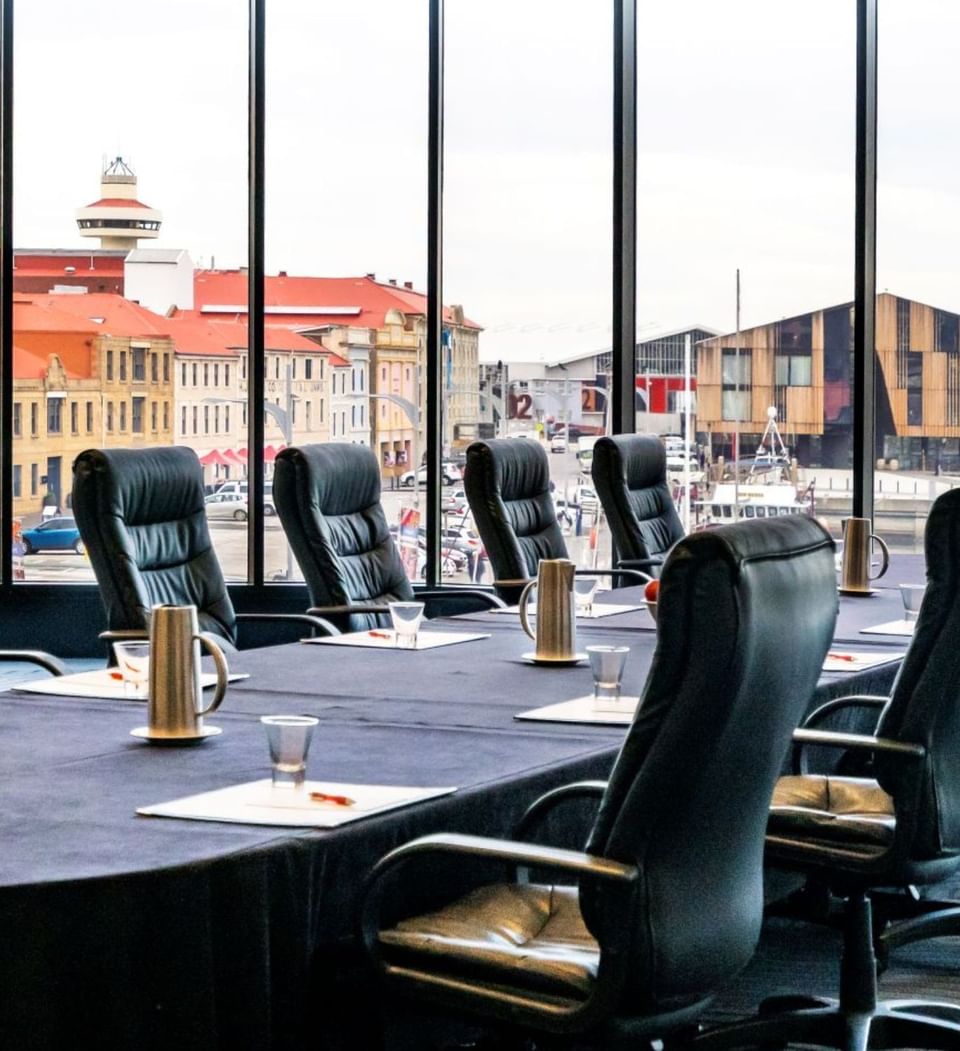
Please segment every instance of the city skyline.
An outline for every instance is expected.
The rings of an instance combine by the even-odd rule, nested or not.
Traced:
[[[852,299],[854,7],[827,0],[810,2],[801,21],[787,20],[782,6],[750,0],[718,5],[702,1],[665,8],[640,3],[638,336],[695,322],[733,330],[735,269],[743,277],[743,325],[759,324]],[[462,304],[484,327],[483,357],[527,358],[601,349],[610,339],[610,7],[544,3],[471,5],[446,3],[446,180],[444,300]],[[102,0],[93,7],[50,0],[16,10],[15,243],[19,248],[76,246],[74,210],[96,199],[101,157],[124,156],[138,172],[140,199],[165,215],[158,247],[185,248],[199,265],[242,266],[246,240],[246,6],[229,0],[129,4]],[[419,3],[357,5],[341,0],[323,7],[290,2],[267,8],[267,272],[328,276],[371,273],[425,287],[426,7]],[[948,48],[960,16],[943,0],[881,5],[878,290],[957,310],[951,246],[960,234],[948,106],[957,86]],[[111,52],[92,63],[83,41],[97,21],[111,24]]]

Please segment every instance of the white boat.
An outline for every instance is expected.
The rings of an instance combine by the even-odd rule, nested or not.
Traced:
[[[733,483],[718,483],[708,499],[697,502],[701,510],[700,520],[703,525],[716,525],[733,522],[738,519],[764,518],[795,514],[813,514],[814,508],[811,489],[800,492],[790,483],[756,483],[744,482],[737,486]]]

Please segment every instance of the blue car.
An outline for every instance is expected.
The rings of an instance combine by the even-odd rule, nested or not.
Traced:
[[[25,555],[45,550],[54,551],[72,550],[79,554],[84,554],[85,548],[74,519],[70,517],[54,517],[35,527],[22,531],[22,541]]]

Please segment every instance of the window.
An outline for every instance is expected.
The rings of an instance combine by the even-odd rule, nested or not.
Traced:
[[[155,401],[151,401],[151,430],[155,433],[158,429],[158,403]]]
[[[127,355],[126,351],[119,351],[119,381],[124,383],[127,379]]]
[[[297,358],[293,357],[291,361],[291,379],[296,379]]]
[[[20,498],[22,494],[21,492],[22,486],[22,470],[21,465],[15,464],[13,467],[13,494],[14,498]]]
[[[71,433],[75,435],[79,433],[79,404],[76,402],[71,402],[70,406],[71,426]]]
[[[186,363],[181,363],[181,386],[187,386],[187,376],[188,372]]]
[[[307,381],[312,379],[312,369],[313,363],[312,359],[308,358],[304,360],[304,377]]]
[[[213,384],[215,387],[219,385],[219,363],[214,362],[213,367]]]
[[[921,426],[923,422],[923,366],[924,354],[916,351],[907,351],[906,355],[907,373],[907,424],[911,426]]]
[[[170,382],[170,354],[167,352],[163,352],[163,382],[166,384]]]
[[[126,401],[121,401],[119,404],[119,430],[124,432],[127,428],[127,405]]]
[[[59,398],[47,397],[47,434],[60,434],[62,431],[62,417],[63,399]]]
[[[193,405],[192,412],[192,433],[197,435],[198,431],[198,407]]]
[[[210,406],[205,404],[203,414],[203,428],[204,434],[208,434],[210,430]]]
[[[145,399],[142,397],[133,397],[131,404],[131,429],[133,433],[142,434],[144,430],[144,407]]]
[[[21,403],[18,401],[13,404],[13,421],[12,425],[14,437],[20,437],[22,433],[21,406]]]
[[[198,385],[198,367],[197,363],[192,363],[192,385],[197,388]]]
[[[312,403],[308,400],[305,404],[305,416],[306,420],[305,424],[307,432],[311,430]]]
[[[35,438],[38,434],[38,407],[36,402],[31,402],[30,410],[31,424],[31,435]]]
[[[224,363],[224,386],[230,386],[230,367],[229,363]]]
[[[230,405],[224,405],[224,431],[229,433],[230,429]]]
[[[722,352],[722,416],[725,421],[738,421],[746,422],[751,419],[752,354],[750,350],[741,348],[738,356],[735,348],[724,348]]]
[[[31,496],[36,496],[38,493],[39,475],[38,464],[32,462],[31,467]]]
[[[150,356],[151,362],[151,382],[155,383],[159,383],[159,356],[156,352],[152,352]]]
[[[163,401],[163,430],[166,431],[170,429],[170,403],[167,401]]]
[[[181,420],[180,431],[181,435],[187,435],[188,410],[186,405],[181,407]]]
[[[209,364],[204,362],[203,369],[203,386],[206,388],[210,386],[209,375]]]
[[[113,432],[114,428],[114,402],[108,401],[106,407],[106,428],[108,432]]]
[[[775,373],[775,383],[779,386],[812,386],[812,356],[808,354],[796,354],[784,355],[776,356]]]
[[[93,414],[93,402],[87,401],[85,406],[86,428],[87,433],[92,433],[94,421]]]
[[[219,433],[220,429],[220,406],[215,404],[214,409],[214,433]]]
[[[113,381],[114,377],[114,354],[112,350],[106,350],[106,379],[109,381]]]

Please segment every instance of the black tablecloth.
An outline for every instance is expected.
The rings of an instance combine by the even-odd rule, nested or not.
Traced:
[[[492,614],[454,622],[433,622],[431,630],[488,630],[490,639],[416,653],[299,644],[237,654],[231,670],[250,672],[250,679],[232,686],[222,709],[209,719],[225,731],[198,748],[160,749],[133,740],[127,731],[145,721],[143,704],[8,694],[0,700],[0,769],[5,791],[0,823],[5,848],[0,857],[0,1047],[6,1048],[282,1048],[325,1047],[324,990],[310,981],[317,950],[349,935],[360,882],[372,863],[395,844],[438,828],[504,836],[536,795],[570,779],[606,776],[625,732],[622,728],[515,722],[516,711],[590,692],[589,668],[535,668],[520,659],[533,646],[510,615]],[[257,717],[268,712],[308,712],[320,716],[307,768],[311,779],[396,784],[460,786],[456,794],[329,831],[306,831],[137,817],[135,807],[269,775],[265,739]],[[639,692],[655,645],[653,625],[646,611],[581,624],[579,641],[625,642],[632,647],[624,688]],[[817,699],[867,685],[863,676],[825,676]],[[871,675],[869,689],[885,689],[895,672],[892,664]],[[883,604],[877,597],[848,610],[853,621]]]

